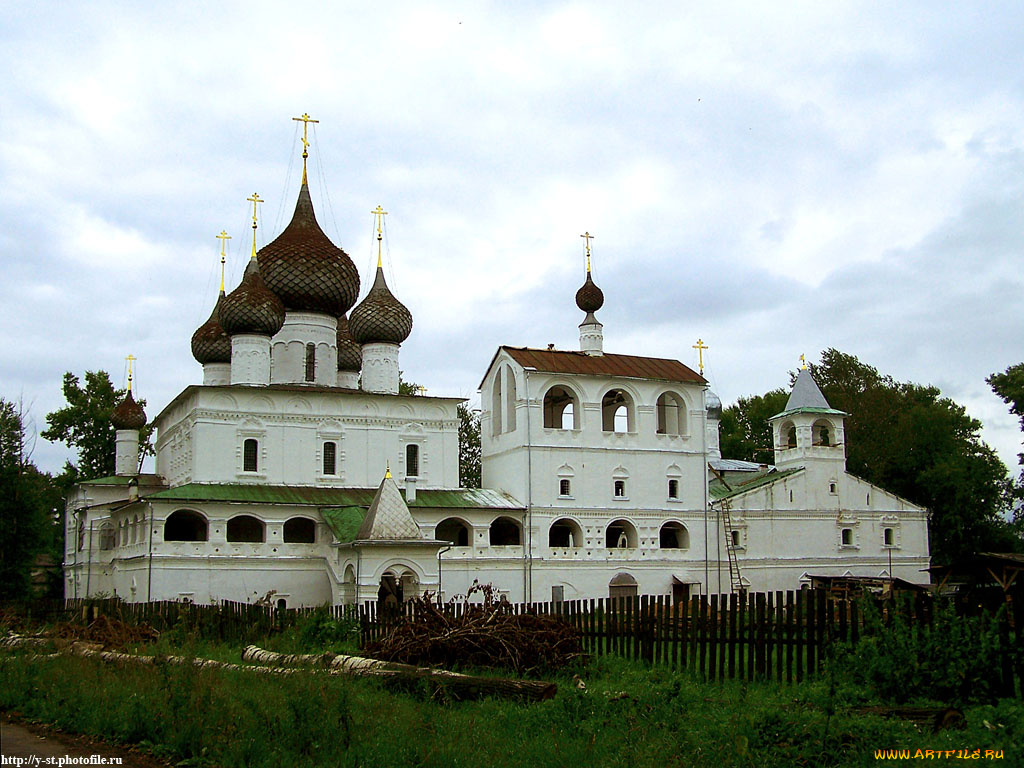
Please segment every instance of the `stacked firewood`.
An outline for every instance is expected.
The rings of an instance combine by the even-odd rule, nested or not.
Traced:
[[[367,644],[363,651],[376,658],[408,664],[450,667],[455,666],[512,670],[518,674],[560,669],[585,658],[580,633],[567,622],[556,616],[514,612],[508,603],[498,599],[492,585],[474,585],[466,597],[471,598],[478,593],[483,599],[482,603],[467,602],[462,611],[453,610],[453,604],[439,604],[429,593],[415,600],[412,609],[404,612],[380,640]]]

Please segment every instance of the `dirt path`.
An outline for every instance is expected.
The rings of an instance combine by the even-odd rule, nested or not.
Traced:
[[[0,724],[0,755],[7,759],[4,765],[13,765],[9,758],[21,758],[24,766],[47,765],[57,766],[59,758],[90,758],[97,755],[105,760],[92,763],[98,765],[120,765],[126,768],[166,768],[171,764],[156,759],[149,755],[138,751],[105,744],[85,737],[59,733],[37,725],[21,723],[4,717]],[[48,764],[48,758],[54,758]]]

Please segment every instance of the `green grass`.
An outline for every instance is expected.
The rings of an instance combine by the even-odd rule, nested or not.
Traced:
[[[844,713],[845,708],[864,699],[861,690],[823,680],[791,686],[762,683],[699,683],[689,674],[610,657],[599,658],[584,674],[587,690],[577,690],[566,676],[559,678],[559,694],[551,701],[526,706],[499,700],[446,704],[385,690],[373,681],[304,673],[277,677],[167,666],[121,667],[75,657],[31,661],[26,653],[0,655],[0,708],[71,731],[122,743],[146,744],[155,752],[187,765],[246,766],[589,766],[819,766],[875,765],[874,749],[1003,749],[1009,766],[1024,750],[1024,707],[1018,700],[967,710],[968,730],[921,735],[910,723]],[[195,645],[174,650],[238,662],[240,647]]]

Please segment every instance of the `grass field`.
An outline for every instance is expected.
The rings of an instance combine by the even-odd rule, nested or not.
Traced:
[[[861,690],[830,677],[797,685],[698,682],[689,674],[607,656],[554,677],[560,688],[555,699],[530,706],[495,699],[454,704],[431,701],[422,692],[394,693],[373,682],[304,672],[281,677],[176,666],[120,667],[76,657],[33,659],[26,652],[0,654],[0,710],[114,742],[146,745],[155,753],[187,766],[618,766],[850,766],[920,762],[876,759],[876,750],[982,750],[1002,750],[1004,765],[1024,764],[1024,704],[1015,700],[966,709],[967,729],[924,734],[907,722],[848,713],[850,706],[871,702]],[[156,649],[238,662],[240,648],[227,645],[175,645],[163,638]],[[300,650],[301,637],[281,637],[271,644],[283,651]],[[570,676],[579,671],[587,689],[577,689]]]

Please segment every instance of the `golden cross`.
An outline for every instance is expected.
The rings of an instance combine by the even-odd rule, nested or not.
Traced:
[[[130,394],[132,387],[132,364],[137,358],[130,354],[126,358],[128,365],[128,384],[127,389]]]
[[[291,118],[295,121],[299,121],[303,122],[303,138],[302,136],[303,149],[302,155],[303,161],[303,176],[302,183],[307,184],[306,167],[306,160],[308,156],[307,149],[309,145],[308,138],[308,127],[309,123],[318,123],[319,121],[311,118],[306,112],[300,117]]]
[[[257,219],[257,204],[265,201],[259,197],[258,193],[254,192],[252,196],[248,197],[247,200],[253,203],[252,230],[253,228],[252,251],[251,257],[256,259],[256,241]]]
[[[702,339],[699,338],[696,344],[691,347],[698,350],[699,360],[699,364],[700,374],[703,375],[703,351],[704,351],[710,348],[703,343]]]
[[[378,267],[382,266],[381,250],[382,244],[382,226],[383,216],[389,212],[384,211],[381,205],[378,204],[378,206],[370,212],[376,216],[376,223],[378,246]]]
[[[801,370],[805,370],[808,368],[807,367],[804,354],[800,355],[801,366]]]
[[[227,235],[226,231],[222,229],[222,232],[216,236],[221,242],[221,257],[220,261],[221,265],[221,271],[220,292],[223,293],[225,289],[224,283],[225,265],[226,261],[225,252],[226,240],[231,238],[231,236]]]
[[[427,392],[427,388],[422,385],[420,385],[416,387],[417,392],[422,396],[423,395]]]
[[[579,236],[585,239],[586,243],[586,269],[587,273],[591,273],[591,268],[590,259],[591,255],[590,246],[590,240],[595,238],[591,235],[590,235],[588,230],[583,234]]]

